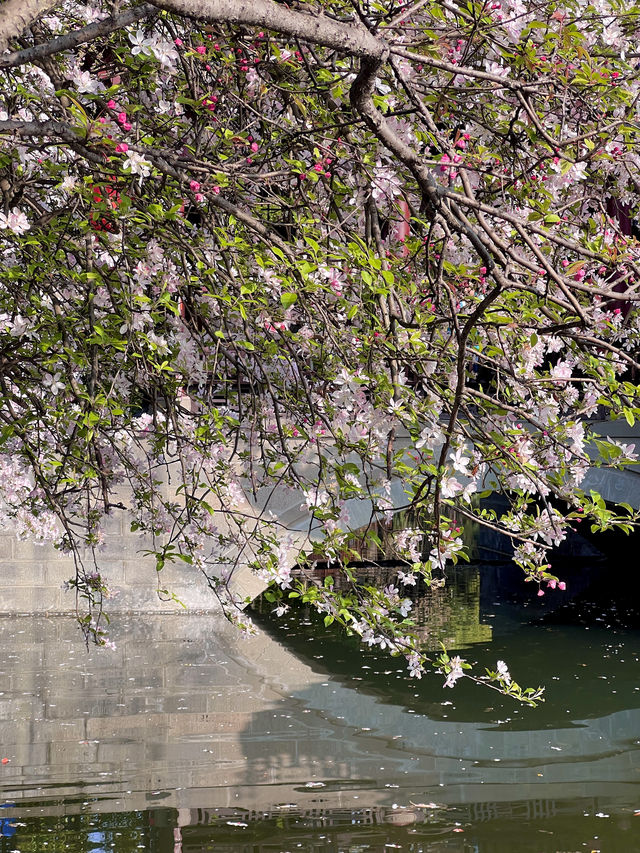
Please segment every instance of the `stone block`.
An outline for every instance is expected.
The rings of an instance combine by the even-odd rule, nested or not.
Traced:
[[[36,696],[39,691],[33,691],[33,680],[36,674],[41,676],[45,667],[44,662],[46,652],[44,643],[32,644],[23,646],[7,644],[2,650],[2,660],[3,666],[12,667],[14,680],[14,689],[30,690]],[[0,677],[0,686],[6,691],[6,685]],[[18,698],[14,697],[14,707]]]
[[[119,716],[89,718],[86,722],[87,739],[103,740],[109,738],[123,738],[142,739],[151,732],[154,738],[167,727],[167,718],[163,713],[151,714],[139,714],[135,715],[127,714]]]
[[[43,586],[46,584],[45,564],[41,562],[16,562],[12,560],[0,563],[0,587],[3,588]]]
[[[229,674],[224,668],[214,663],[200,664],[191,664],[181,661],[165,667],[165,673],[166,683],[174,685],[178,690],[181,686],[186,689],[195,682],[201,683],[211,687],[228,684]]]
[[[134,611],[147,612],[164,612],[168,613],[175,612],[179,609],[179,605],[171,601],[164,601],[159,598],[156,586],[135,585],[126,583],[118,589],[118,595],[108,601],[105,608],[109,613]]]
[[[139,766],[144,765],[145,761],[147,747],[144,742],[125,743],[111,742],[98,742],[97,746],[97,759],[101,764],[121,766],[127,762],[133,762]]]
[[[94,765],[98,759],[98,744],[89,741],[80,743],[64,742],[55,742],[50,744],[49,753],[49,763],[51,766],[60,765],[79,764],[86,765]]]
[[[9,560],[13,557],[14,551],[14,546],[16,542],[16,537],[11,534],[0,534],[0,560]]]
[[[148,556],[141,556],[136,559],[127,559],[123,562],[125,582],[128,586],[133,586],[156,587],[159,578],[162,585],[168,583],[165,579],[169,574],[169,568],[160,572],[156,572],[156,563],[155,558]],[[191,567],[186,567],[192,571]]]
[[[187,611],[198,610],[196,611],[218,612],[220,609],[220,605],[212,590],[211,591],[203,580],[201,584],[185,586],[178,584],[168,584],[168,591],[175,596],[177,600],[183,604]]]
[[[22,613],[27,614],[48,613],[57,613],[62,612],[61,588],[57,587],[5,587],[0,589],[0,611],[7,613]]]
[[[109,587],[114,587],[124,583],[124,564],[122,560],[118,559],[110,559],[106,557],[103,558],[99,556],[97,560],[98,569]],[[60,573],[55,565],[51,565],[47,568],[51,573],[57,579]],[[87,562],[86,567],[87,571],[90,571],[93,564]],[[75,568],[72,572],[72,577],[75,573]]]
[[[123,515],[122,511],[113,511],[110,516],[103,519],[102,526],[107,542],[111,536],[116,536],[125,533],[129,533],[129,525]]]
[[[72,559],[65,559],[63,560],[49,560],[43,564],[44,570],[43,582],[50,586],[60,587],[67,581],[75,576],[75,566]]]
[[[84,718],[71,719],[67,719],[61,720],[40,720],[32,722],[30,726],[30,742],[34,744],[45,744],[53,742],[68,742],[77,743],[80,741],[92,739],[86,733],[87,722]]]
[[[112,534],[107,534],[104,544],[96,554],[96,559],[99,564],[103,560],[112,559],[139,558],[142,547],[137,537],[132,535]],[[90,549],[83,550],[83,558],[89,558],[93,561],[93,556]]]
[[[39,544],[29,540],[16,540],[14,544],[14,557],[21,561],[39,562],[69,559],[67,555],[55,548],[49,543]]]
[[[21,765],[25,768],[38,766],[47,764],[49,756],[49,743],[18,743],[11,747],[3,743],[3,753],[11,756],[14,763]]]

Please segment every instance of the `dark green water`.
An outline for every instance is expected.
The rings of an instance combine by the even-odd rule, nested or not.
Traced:
[[[85,652],[72,622],[62,618],[0,619],[0,757],[9,760],[0,766],[0,853],[151,851],[181,853],[201,851],[351,853],[392,850],[458,853],[640,852],[640,633],[634,620],[635,606],[626,601],[624,625],[614,602],[608,608],[583,596],[573,607],[551,613],[533,600],[524,608],[494,601],[480,586],[477,568],[455,577],[449,591],[415,604],[434,628],[424,638],[431,643],[440,634],[465,657],[494,667],[497,659],[508,660],[513,676],[528,684],[546,683],[547,702],[529,710],[469,684],[444,690],[439,676],[413,681],[396,660],[360,649],[301,612],[254,638],[242,639],[216,615],[116,619],[113,632],[118,650]]]

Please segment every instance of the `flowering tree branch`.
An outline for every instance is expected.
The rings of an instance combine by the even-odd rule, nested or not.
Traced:
[[[624,468],[636,459],[632,445],[604,439],[590,427],[593,418],[607,412],[634,425],[639,416],[640,274],[636,132],[640,80],[632,61],[636,8],[585,14],[577,0],[561,11],[552,3],[450,4],[428,0],[400,9],[390,0],[375,6],[331,0],[291,7],[268,0],[164,0],[126,9],[61,5],[30,32],[15,24],[0,69],[9,98],[0,117],[0,366],[0,516],[26,534],[72,551],[79,566],[71,584],[87,603],[86,634],[105,640],[98,614],[108,585],[99,570],[104,517],[125,506],[136,529],[150,534],[159,569],[171,559],[202,573],[228,613],[246,624],[233,582],[241,562],[264,578],[279,613],[292,593],[371,644],[402,654],[416,679],[432,662],[452,685],[467,673],[464,661],[432,657],[412,620],[412,586],[445,584],[447,567],[466,552],[461,517],[501,532],[513,545],[513,558],[539,596],[564,583],[552,570],[554,547],[584,520],[595,529],[636,525],[634,509],[609,507],[587,484],[593,464]],[[388,585],[363,587],[352,565],[374,543],[401,567]],[[535,701],[514,683],[504,665],[488,676],[501,691]],[[489,510],[478,496],[493,488],[504,495],[506,510]],[[330,560],[334,584],[320,584],[314,566]],[[403,530],[395,528],[398,509],[411,510]],[[275,510],[284,494],[291,503],[280,518]]]
[[[29,63],[36,62],[46,57],[55,55],[93,41],[114,31],[138,22],[157,14],[157,8],[150,4],[142,4],[128,9],[119,15],[102,19],[74,31],[42,43],[0,57],[0,68],[10,68]],[[53,9],[56,4],[50,4]]]
[[[338,21],[324,14],[322,7],[311,8],[298,11],[271,0],[207,0],[159,0],[154,6],[200,21],[215,23],[264,27],[292,38],[302,39],[314,44],[326,46],[351,55],[372,58],[381,58],[387,54],[388,48],[383,40],[377,38],[362,25]]]

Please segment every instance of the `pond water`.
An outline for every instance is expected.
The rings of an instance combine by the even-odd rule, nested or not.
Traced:
[[[266,628],[257,637],[243,638],[216,615],[115,617],[112,631],[117,651],[86,650],[70,618],[0,618],[0,852],[130,853],[138,850],[178,853],[206,851],[336,853],[397,850],[429,853],[640,852],[640,633],[628,600],[623,628],[615,602],[604,607],[586,594],[562,610],[529,594],[529,606],[494,598],[495,568],[475,566],[453,574],[448,592],[417,603],[434,627],[427,642],[443,637],[465,657],[490,666],[504,658],[519,681],[547,687],[546,703],[536,709],[523,708],[487,690],[461,683],[449,691],[439,675],[412,681],[398,660],[366,651],[300,611],[279,623],[257,616]]]

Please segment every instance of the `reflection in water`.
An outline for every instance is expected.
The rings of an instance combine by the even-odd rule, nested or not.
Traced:
[[[524,681],[547,680],[547,703],[538,709],[523,708],[464,684],[444,691],[440,677],[410,681],[402,662],[369,651],[362,657],[356,645],[302,613],[255,638],[241,639],[232,627],[203,616],[156,616],[113,625],[117,651],[92,650],[87,654],[72,623],[65,619],[10,618],[0,620],[0,756],[10,759],[0,766],[0,852],[40,853],[50,850],[78,853],[145,850],[178,853],[202,851],[379,851],[393,846],[412,851],[519,851],[640,850],[640,689],[635,680],[640,644],[638,631],[579,627],[513,625],[513,608],[487,600],[478,567],[460,574],[441,628],[446,638],[458,622],[468,625],[457,641],[478,642],[464,654],[490,666],[503,657]]]
[[[482,623],[480,617],[481,566],[454,566],[447,570],[447,584],[428,588],[422,579],[414,586],[402,587],[397,578],[397,569],[406,569],[406,564],[387,563],[378,565],[366,564],[358,568],[358,582],[364,586],[370,585],[382,587],[390,583],[400,587],[402,596],[412,601],[411,617],[416,621],[416,632],[425,648],[431,650],[439,649],[442,642],[447,648],[463,649],[471,645],[491,641],[492,625]],[[330,568],[317,567],[311,574],[312,578],[321,585],[328,576],[332,578],[335,589],[348,589],[349,581],[344,575],[336,573]],[[272,606],[262,599],[253,604],[260,612],[270,612]]]

